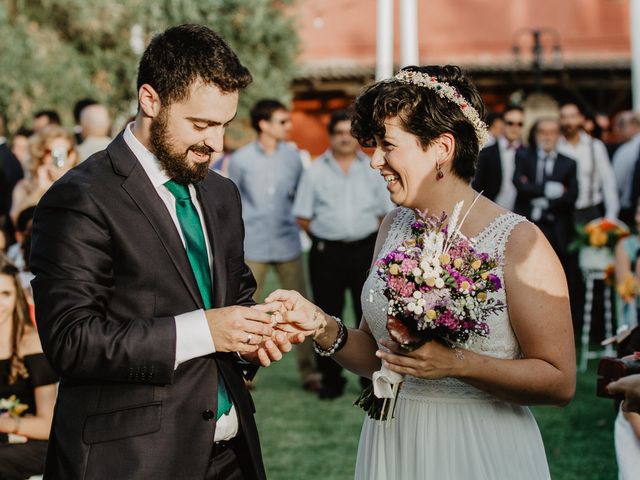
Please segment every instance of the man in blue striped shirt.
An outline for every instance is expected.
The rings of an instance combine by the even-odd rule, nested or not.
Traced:
[[[303,169],[299,151],[296,147],[286,142],[291,128],[290,112],[280,101],[264,98],[256,103],[250,113],[252,125],[257,134],[256,140],[234,152],[231,157],[228,169],[229,178],[234,181],[240,191],[245,229],[245,260],[258,283],[254,298],[256,302],[262,301],[264,282],[269,268],[275,268],[282,288],[295,290],[305,295],[305,285],[301,253],[300,232],[292,212],[293,201]],[[315,390],[319,387],[319,379],[316,373],[311,339],[297,346],[298,368],[304,388]]]
[[[337,111],[332,114],[328,127],[332,147],[312,163],[303,176],[296,195],[293,211],[299,224],[312,238],[312,246],[309,256],[309,265],[311,281],[315,303],[329,315],[342,316],[346,290],[350,291],[357,321],[362,317],[360,296],[372,259],[376,236],[381,220],[392,207],[384,180],[376,171],[370,168],[369,159],[359,148],[357,141],[351,136],[351,122],[345,111]],[[346,381],[341,374],[342,368],[330,358],[317,356],[316,360],[322,376],[322,388],[319,393],[320,398],[334,398],[342,395]]]

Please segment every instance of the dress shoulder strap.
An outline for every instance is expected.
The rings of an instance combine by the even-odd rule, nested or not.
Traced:
[[[525,217],[511,212],[507,212],[496,217],[474,240],[474,244],[478,247],[480,251],[485,251],[502,258],[511,233],[516,226],[522,222],[527,221]]]

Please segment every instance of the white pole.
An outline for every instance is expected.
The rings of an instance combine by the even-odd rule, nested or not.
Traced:
[[[632,105],[634,111],[640,111],[640,0],[630,0],[630,25],[631,47],[631,77]]]
[[[418,13],[416,0],[400,0],[400,24],[399,28],[400,38],[400,66],[419,65],[418,40]]]
[[[376,64],[376,80],[380,80],[390,78],[393,74],[393,0],[377,0],[377,41]]]

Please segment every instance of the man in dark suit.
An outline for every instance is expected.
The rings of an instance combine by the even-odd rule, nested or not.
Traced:
[[[517,192],[514,212],[525,216],[539,227],[545,235],[556,252],[566,270],[568,258],[568,247],[573,235],[573,211],[578,192],[576,173],[577,164],[574,160],[557,152],[556,147],[561,134],[558,121],[554,119],[541,119],[534,125],[536,145],[517,154],[513,179]]]
[[[0,219],[8,219],[8,215],[11,207],[12,193],[15,186],[19,180],[23,178],[24,174],[20,161],[16,157],[10,149],[7,144],[6,134],[7,130],[7,123],[5,115],[0,112]]]
[[[139,114],[104,151],[98,152],[53,185],[39,203],[34,220],[31,264],[38,325],[44,352],[61,377],[46,466],[45,479],[264,479],[265,475],[253,413],[255,408],[242,378],[253,369],[245,360],[266,366],[291,348],[290,340],[279,331],[272,337],[271,306],[254,306],[252,299],[256,283],[244,261],[240,195],[232,182],[207,169],[212,153],[222,151],[224,130],[236,113],[239,92],[251,82],[250,74],[222,38],[205,26],[184,25],[169,29],[152,40],[140,61],[138,79]]]
[[[516,191],[512,181],[516,153],[522,149],[522,133],[524,117],[524,112],[522,108],[517,106],[507,106],[503,112],[502,117],[504,121],[504,134],[497,138],[496,142],[481,150],[478,156],[476,174],[472,182],[473,188],[480,192],[486,197],[509,210],[513,211],[516,195]]]

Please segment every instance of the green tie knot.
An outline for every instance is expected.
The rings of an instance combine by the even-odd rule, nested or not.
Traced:
[[[188,187],[184,185],[178,183],[173,180],[169,180],[164,184],[167,188],[177,200],[185,200],[190,199],[190,195]]]

